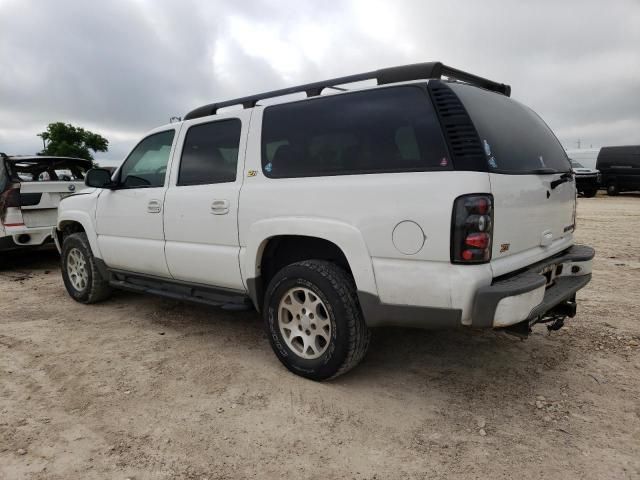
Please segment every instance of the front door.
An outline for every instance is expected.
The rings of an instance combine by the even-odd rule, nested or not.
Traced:
[[[98,200],[96,215],[96,229],[98,236],[98,244],[104,260],[109,268],[162,277],[170,277],[164,254],[163,212],[167,173],[176,134],[174,128],[153,133],[141,141],[125,160],[117,176],[117,189],[102,191]]]
[[[210,119],[198,119],[184,123],[178,143],[180,155],[178,167],[172,169],[172,178],[166,195],[164,215],[166,259],[170,273],[177,280],[236,290],[244,290],[239,265],[238,210],[240,188],[242,184],[244,155],[250,112],[235,112],[214,121]]]

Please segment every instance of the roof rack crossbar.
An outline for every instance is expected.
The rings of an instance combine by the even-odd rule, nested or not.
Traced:
[[[188,120],[216,114],[219,109],[240,104],[245,108],[255,107],[258,101],[297,93],[305,93],[307,97],[319,96],[324,88],[330,88],[345,84],[375,79],[379,85],[423,79],[438,79],[444,76],[449,78],[458,80],[478,86],[510,97],[511,89],[509,85],[498,83],[488,79],[444,65],[440,62],[426,62],[383,69],[326,80],[267,92],[255,95],[204,105],[191,111],[185,115],[184,120]]]

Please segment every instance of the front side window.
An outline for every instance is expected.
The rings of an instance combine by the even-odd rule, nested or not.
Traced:
[[[178,181],[178,186],[195,185],[201,185],[232,182],[236,180],[237,165],[241,128],[241,120],[231,119],[196,125],[189,128],[185,138],[181,159]]]
[[[276,178],[441,170],[452,169],[439,123],[430,99],[424,90],[415,86],[386,88],[331,96],[304,101],[272,106],[265,109],[263,120],[262,143],[262,166],[266,176]]]
[[[120,173],[120,183],[125,188],[141,188],[162,187],[164,185],[168,162],[175,132],[173,129],[168,131],[157,133],[149,136],[142,140],[125,160]]]

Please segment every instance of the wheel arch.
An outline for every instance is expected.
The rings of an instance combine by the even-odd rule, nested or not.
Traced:
[[[331,260],[340,265],[353,276],[357,290],[377,295],[374,271],[366,244],[359,230],[349,224],[329,219],[308,219],[295,217],[272,219],[257,222],[250,228],[248,245],[241,250],[241,267],[242,275],[254,305],[259,312],[262,308],[263,298],[269,279],[279,267],[302,260],[315,259]],[[272,260],[275,253],[277,260]]]
[[[55,234],[61,248],[65,236],[72,233],[83,232],[85,233],[89,242],[94,257],[98,258],[102,258],[97,241],[97,236],[93,227],[93,223],[87,213],[83,212],[72,212],[66,211],[64,215],[58,217]]]

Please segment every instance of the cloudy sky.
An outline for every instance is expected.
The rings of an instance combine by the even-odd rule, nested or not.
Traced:
[[[203,1],[191,0],[113,0],[91,1],[49,0],[0,0],[0,151],[15,154],[33,154],[43,146],[37,135],[52,121],[71,122],[107,136],[112,148],[97,158],[121,159],[143,133],[204,103],[389,66],[435,60],[512,85],[513,97],[531,106],[549,123],[565,146],[574,149],[579,138],[583,146],[640,143],[640,0],[582,0],[478,1],[366,0],[340,1],[266,0]]]

